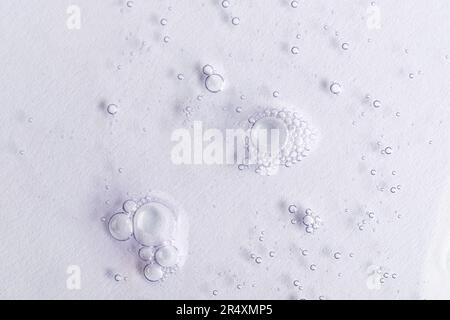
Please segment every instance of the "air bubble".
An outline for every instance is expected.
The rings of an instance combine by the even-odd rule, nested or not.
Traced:
[[[299,54],[300,52],[300,50],[297,46],[293,46],[291,49],[291,53],[295,55]]]
[[[135,201],[131,200],[128,200],[124,202],[123,207],[124,211],[128,213],[132,213],[136,211],[137,207],[137,203]]]
[[[291,2],[291,7],[293,8],[297,8],[298,6],[298,2],[294,0],[294,1]]]
[[[169,36],[165,36],[163,39],[164,42],[166,43],[170,42],[170,37]]]
[[[293,285],[297,287],[300,286],[300,281],[298,280],[294,280],[293,283]]]
[[[275,258],[275,253],[276,255],[275,251],[270,251],[269,254],[269,256],[273,258],[274,256]]]
[[[315,264],[311,264],[310,266],[310,270],[313,271],[314,271],[318,268],[317,267]]]
[[[115,115],[118,111],[118,106],[115,104],[109,104],[107,107],[107,112],[111,115]]]
[[[342,256],[343,255],[339,252],[335,252],[334,254],[334,258],[337,260],[339,260]]]
[[[279,92],[278,91],[274,91],[272,95],[274,95],[272,96],[276,98],[279,97]]]
[[[160,248],[156,251],[155,256],[156,262],[160,265],[164,267],[172,267],[176,265],[178,261],[178,251],[174,246],[168,245]]]
[[[166,206],[161,203],[155,202],[150,202],[139,207],[134,214],[133,222],[134,226],[134,234],[136,241],[142,245],[147,246],[156,245],[162,243],[166,240],[167,235],[172,234],[175,227],[174,212]]]
[[[224,8],[228,8],[230,6],[230,2],[228,0],[224,0],[223,2],[222,0],[222,7]]]
[[[295,213],[299,210],[298,209],[296,205],[291,205],[288,207],[288,211],[291,213]]]
[[[143,247],[139,250],[138,254],[141,260],[142,259],[144,261],[148,261],[152,260],[154,254],[154,250],[150,247]]]
[[[164,275],[163,271],[161,267],[155,264],[149,264],[145,266],[144,270],[144,274],[145,278],[151,282],[156,282],[161,281]]]
[[[212,74],[208,76],[207,76],[205,80],[205,86],[207,90],[213,93],[217,93],[222,91],[224,87],[224,78],[219,74]]]
[[[110,218],[109,223],[109,231],[113,238],[120,241],[125,241],[129,239],[131,237],[132,233],[132,224],[131,220],[127,214],[123,213],[117,213]]]
[[[392,154],[392,147],[388,147],[390,146],[386,147],[384,150],[384,153],[388,155]]]
[[[167,25],[167,21],[168,23],[167,19],[163,18],[160,20],[160,24],[163,26]]]
[[[203,65],[202,71],[205,75],[209,76],[213,74],[214,74],[214,70],[213,66],[212,66],[208,64],[204,66]]]
[[[177,77],[178,80],[184,80],[184,75],[182,74],[178,74]]]
[[[342,92],[342,88],[340,84],[336,82],[334,82],[330,85],[330,89],[331,93],[335,94],[336,95],[340,94]]]
[[[236,26],[240,24],[240,18],[238,17],[233,17],[232,20],[232,24]]]
[[[341,47],[342,47],[343,50],[348,50],[349,48],[349,43],[343,43]]]
[[[262,262],[262,258],[260,257],[256,257],[255,261],[257,264],[261,264]]]
[[[374,108],[380,108],[382,105],[380,100],[374,100],[372,104]]]

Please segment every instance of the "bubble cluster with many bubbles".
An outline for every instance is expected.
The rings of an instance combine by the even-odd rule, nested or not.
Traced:
[[[255,114],[248,118],[248,128],[249,136],[246,142],[247,156],[244,164],[256,164],[255,172],[261,175],[272,175],[276,173],[280,166],[289,167],[299,162],[307,156],[311,149],[316,139],[317,135],[307,121],[296,112],[284,109],[269,108]]]
[[[170,274],[175,273],[183,264],[186,257],[187,247],[187,231],[188,227],[185,215],[180,208],[174,205],[172,201],[157,195],[150,195],[139,200],[128,200],[123,203],[121,211],[111,216],[108,225],[109,231],[112,237],[119,241],[126,241],[133,238],[139,247],[137,254],[140,260],[144,263],[143,272],[146,279],[151,282],[158,282],[166,280]]]

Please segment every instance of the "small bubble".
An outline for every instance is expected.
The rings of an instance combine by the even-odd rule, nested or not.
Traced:
[[[219,295],[218,294],[218,290],[213,290],[212,294],[215,296]]]
[[[279,98],[279,92],[278,91],[274,91],[273,93],[273,97],[277,98],[278,96]]]
[[[297,222],[297,220],[295,219],[291,219],[291,224],[296,224]]]
[[[301,35],[299,32],[296,36],[297,39],[301,39]]]
[[[118,106],[115,104],[109,104],[107,107],[107,112],[112,115],[115,115],[118,111]]]
[[[391,277],[393,278],[391,279],[395,279],[399,276],[395,273],[393,273]]]
[[[311,264],[310,266],[310,270],[313,271],[314,271],[318,268],[317,267],[315,264]]]
[[[341,47],[342,47],[343,50],[348,50],[349,48],[349,43],[343,43]]]
[[[132,8],[134,4],[134,2],[132,1],[127,1],[126,5],[128,6],[126,7]]]
[[[291,205],[288,207],[288,211],[291,213],[295,213],[299,210],[298,209],[296,205]]]
[[[122,281],[123,279],[123,277],[119,274],[115,274],[114,276],[114,280],[118,282]]]
[[[33,118],[31,116],[29,119],[28,117],[28,122],[31,123],[33,122]]]
[[[238,17],[233,17],[232,20],[232,24],[235,25],[235,26],[240,24],[240,18]]]
[[[298,6],[298,2],[294,0],[294,1],[291,2],[291,7],[293,8],[297,8]]]
[[[264,241],[264,237],[262,236],[260,236],[259,239],[260,242],[263,242]]]
[[[374,176],[375,176],[377,172],[376,171],[375,169],[372,169],[370,172],[371,175]]]
[[[223,2],[222,0],[222,7],[224,8],[228,8],[230,6],[230,2],[228,0],[224,0]]]
[[[291,53],[295,55],[299,54],[300,52],[299,48],[297,46],[293,46],[291,49]]]
[[[409,76],[410,79],[414,79],[414,74],[412,73],[410,73]]]
[[[293,283],[294,286],[298,287],[300,285],[300,281],[298,280],[294,280]]]
[[[184,75],[182,74],[178,74],[177,76],[178,80],[184,80]]]
[[[334,252],[334,258],[338,260],[341,258],[342,254],[340,252],[336,252],[335,254]]]
[[[169,36],[165,36],[163,39],[164,42],[166,43],[170,42],[170,37]]]
[[[163,26],[167,25],[167,21],[168,23],[167,19],[163,18],[160,20],[160,24]]]
[[[374,108],[379,108],[383,105],[381,105],[381,101],[379,100],[374,100],[372,104]]]
[[[389,146],[384,149],[384,153],[388,155],[392,154],[392,147]]]
[[[307,256],[309,254],[308,250],[304,249],[305,250],[301,250],[303,251],[301,252],[303,256]]]
[[[257,264],[261,264],[262,262],[262,258],[260,257],[256,257],[255,261]]]
[[[342,88],[340,84],[336,82],[334,82],[330,85],[330,89],[331,93],[335,94],[336,95],[340,94],[342,92]]]
[[[275,251],[270,251],[269,254],[269,256],[273,258],[274,256],[275,258],[275,253],[276,255]]]
[[[242,111],[242,107],[236,107],[235,111],[238,113],[241,113]]]
[[[208,64],[207,64],[203,66],[202,71],[204,74],[208,76],[214,74],[214,70],[213,66],[212,66]]]

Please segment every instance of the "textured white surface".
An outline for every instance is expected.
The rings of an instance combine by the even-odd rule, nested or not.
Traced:
[[[0,111],[0,235],[0,298],[128,299],[231,298],[330,298],[421,298],[435,293],[433,283],[445,283],[450,278],[427,270],[426,256],[436,245],[433,235],[445,230],[446,212],[439,213],[442,196],[449,170],[450,72],[450,5],[447,0],[426,0],[375,1],[380,10],[381,29],[367,28],[369,1],[345,0],[333,1],[303,0],[295,10],[287,0],[230,1],[231,7],[223,9],[220,0],[188,1],[154,1],[134,0],[132,9],[123,1],[1,0],[0,5]],[[321,135],[320,143],[306,160],[271,177],[262,177],[249,170],[241,172],[234,166],[174,166],[170,160],[172,130],[186,126],[183,110],[187,105],[195,108],[192,119],[201,120],[209,127],[232,128],[261,106],[293,108],[310,119]],[[171,194],[185,209],[190,219],[189,256],[181,272],[159,286],[146,282],[136,264],[136,256],[111,238],[100,218],[114,213],[125,199],[143,197],[151,190],[160,190]],[[301,226],[292,224],[287,208],[290,203],[314,210],[325,223],[314,235],[307,235]],[[222,93],[209,94],[203,86],[201,67],[211,63],[223,76],[227,84]],[[373,264],[399,276],[387,279],[379,291],[367,289],[367,268]],[[66,268],[71,265],[80,265],[82,290],[66,289]],[[66,9],[73,3],[81,8],[81,30],[68,30]],[[336,80],[344,88],[339,96],[330,93],[329,84]],[[104,110],[110,102],[120,106],[114,117]],[[374,109],[364,97],[382,100],[382,108]],[[115,282],[109,273],[127,275],[128,281]],[[391,145],[392,155],[382,155],[379,150]],[[249,258],[252,253],[262,257],[261,265]],[[305,290],[301,291],[292,284],[297,278]],[[392,195],[389,187],[399,185],[402,189]],[[357,226],[364,219],[368,221],[363,232]],[[299,46],[300,54],[292,55],[291,46]],[[240,25],[231,24],[232,17],[240,17]],[[366,211],[374,211],[376,219],[368,219]],[[343,257],[337,261],[332,255],[339,250]],[[303,258],[300,248],[309,250],[309,255]],[[340,48],[343,42],[349,42],[349,50]],[[317,264],[317,271],[310,271],[310,264]],[[280,97],[273,98],[272,91],[279,91]],[[257,239],[264,230],[264,242]],[[242,106],[241,115],[233,110]],[[387,185],[383,193],[376,188]]]

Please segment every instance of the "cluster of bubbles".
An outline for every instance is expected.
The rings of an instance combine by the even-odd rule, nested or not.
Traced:
[[[316,134],[306,121],[297,113],[284,109],[268,108],[263,111],[257,113],[248,118],[248,128],[249,135],[246,140],[247,157],[244,161],[244,165],[252,164],[256,164],[255,172],[261,175],[272,175],[276,173],[280,166],[290,167],[300,161],[307,156],[316,138]]]
[[[205,76],[205,87],[209,92],[216,93],[221,92],[224,88],[225,81],[222,75],[221,75],[215,71],[214,67],[208,64],[203,67],[202,71]]]
[[[178,249],[175,245],[175,240],[171,237],[176,226],[177,218],[177,213],[173,207],[161,198],[153,196],[148,196],[137,201],[133,200],[128,200],[123,203],[121,212],[116,213],[109,219],[108,228],[110,233],[113,238],[119,241],[126,241],[132,238],[139,244],[138,256],[145,264],[143,271],[145,278],[151,282],[155,282],[164,281],[171,274],[178,270],[180,261],[180,254]]]
[[[391,273],[385,270],[385,268],[380,266],[374,265],[372,265],[367,268],[367,275],[366,284],[368,289],[373,290],[377,290],[381,289],[382,285],[389,279],[397,279],[398,275],[395,273]]]
[[[306,232],[311,234],[315,232],[322,224],[322,222],[321,217],[314,212],[309,208],[304,211],[301,215],[296,205],[290,205],[288,208],[289,213],[297,215],[299,219],[301,219],[302,224],[305,226],[305,230]],[[308,254],[307,250],[303,250],[301,254],[306,255]],[[292,219],[293,223],[297,223],[297,219]]]

